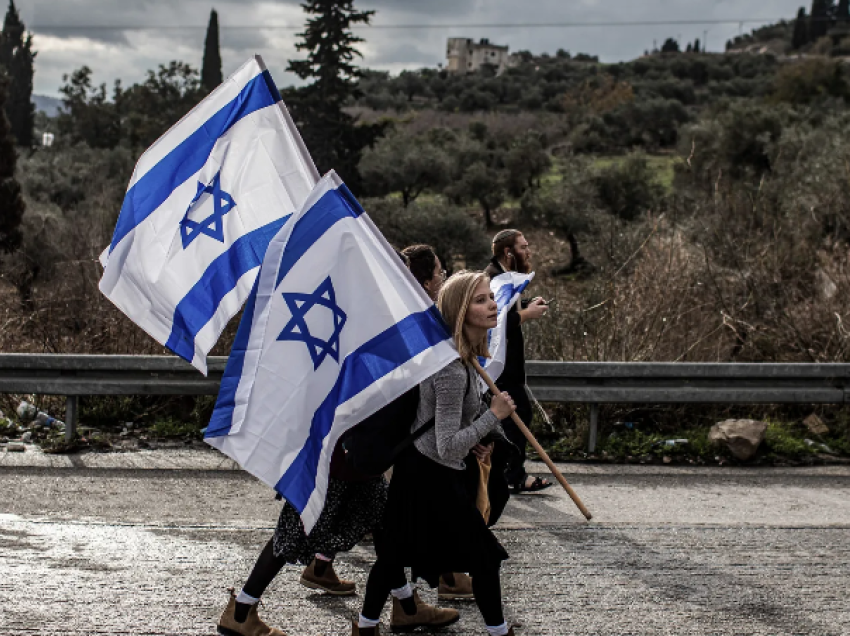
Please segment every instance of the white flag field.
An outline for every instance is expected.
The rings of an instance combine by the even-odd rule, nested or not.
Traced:
[[[480,358],[480,363],[491,378],[495,382],[503,372],[505,365],[507,346],[507,330],[508,314],[511,309],[520,299],[523,292],[535,276],[533,272],[526,274],[510,271],[497,276],[491,279],[490,286],[497,304],[497,325],[488,331],[488,347],[491,357],[487,359]],[[482,379],[481,385],[485,391],[486,387]]]
[[[244,469],[272,487],[300,512],[307,533],[312,529],[324,505],[331,456],[341,434],[438,371],[458,356],[449,331],[432,302],[333,170],[318,183],[301,210],[277,234],[268,247],[254,290],[248,300],[226,368],[212,419],[205,433],[206,441],[239,463]]]
[[[148,334],[206,374],[206,358],[229,320],[241,309],[255,281],[268,244],[292,214],[299,210],[320,177],[260,56],[248,61],[155,143],[141,156],[132,175],[110,246],[100,255],[104,271],[99,287],[107,297]]]

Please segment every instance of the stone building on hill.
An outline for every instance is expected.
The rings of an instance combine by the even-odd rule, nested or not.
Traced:
[[[484,37],[477,43],[471,38],[449,38],[447,44],[447,61],[446,68],[449,72],[458,73],[467,73],[479,71],[483,65],[492,65],[498,74],[502,73],[506,68],[512,65],[512,57],[508,52],[509,47],[492,44]]]

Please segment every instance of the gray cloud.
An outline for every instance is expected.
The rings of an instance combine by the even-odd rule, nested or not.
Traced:
[[[45,27],[35,30],[36,36],[46,36],[55,39],[83,39],[95,42],[101,42],[110,44],[125,45],[130,45],[126,32],[113,29],[109,29],[78,27],[71,28],[59,27]]]
[[[369,66],[378,67],[391,67],[397,64],[399,60],[405,60],[404,65],[417,67],[434,66],[441,61],[442,50],[436,52],[429,47],[425,51],[416,44],[408,42],[393,42],[379,48],[376,54],[369,56],[368,61]]]
[[[476,2],[471,0],[374,0],[362,4],[363,8],[377,10],[376,21],[382,21],[390,12],[406,14],[413,16],[426,16],[433,18],[438,16],[450,21],[459,17],[464,17],[475,11]]]
[[[394,0],[373,0],[357,3],[360,8],[377,10],[373,25],[422,25],[406,29],[363,28],[357,32],[367,40],[361,46],[364,65],[392,71],[434,65],[443,60],[446,37],[488,38],[494,42],[538,53],[562,49],[599,55],[606,62],[630,59],[668,37],[679,37],[684,43],[707,33],[709,50],[723,51],[726,40],[739,34],[737,23],[718,25],[656,25],[565,28],[481,27],[463,25],[673,20],[774,18],[794,16],[802,0],[735,0],[572,0]],[[133,83],[144,78],[145,71],[176,58],[199,67],[211,0],[137,0],[131,4],[113,0],[19,0],[22,17],[35,32],[36,64],[36,92],[56,96],[63,75],[85,64],[93,69],[96,81]],[[297,55],[294,47],[298,30],[274,28],[281,25],[303,27],[305,17],[297,0],[214,0],[222,28],[221,40],[225,74],[230,73],[252,54],[260,52],[280,85],[294,83],[297,79],[285,72],[287,61]],[[745,24],[745,31],[756,25]]]

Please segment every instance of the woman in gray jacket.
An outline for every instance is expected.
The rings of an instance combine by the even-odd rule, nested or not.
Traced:
[[[475,494],[465,473],[466,461],[475,461],[471,451],[487,436],[501,433],[499,422],[513,412],[515,405],[507,392],[493,396],[489,407],[481,401],[476,373],[471,363],[474,356],[487,356],[487,331],[496,325],[497,308],[485,273],[459,272],[446,281],[440,292],[437,305],[451,330],[460,357],[420,385],[420,404],[412,430],[434,423],[396,463],[390,488],[384,522],[385,538],[369,576],[362,611],[352,630],[353,636],[378,636],[379,617],[392,587],[392,574],[400,567],[411,567],[414,579],[423,577],[433,588],[443,572],[469,572],[472,577],[474,595],[489,634],[496,636],[512,634],[505,621],[501,603],[500,565],[509,556],[486,524],[475,503]]]

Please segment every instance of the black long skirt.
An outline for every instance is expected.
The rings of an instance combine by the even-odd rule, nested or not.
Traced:
[[[397,566],[411,567],[414,580],[422,577],[432,588],[437,586],[440,574],[447,572],[473,572],[486,568],[491,568],[508,558],[508,554],[487,526],[475,505],[475,490],[465,471],[455,470],[434,462],[411,447],[396,463],[389,489],[381,550],[378,556],[390,560]]]
[[[380,530],[387,499],[387,483],[383,477],[362,481],[346,481],[330,477],[324,509],[310,534],[306,535],[299,513],[291,504],[285,503],[280,514],[273,541],[274,555],[291,563],[309,564],[317,552],[333,558],[337,553],[350,551],[366,534]]]

